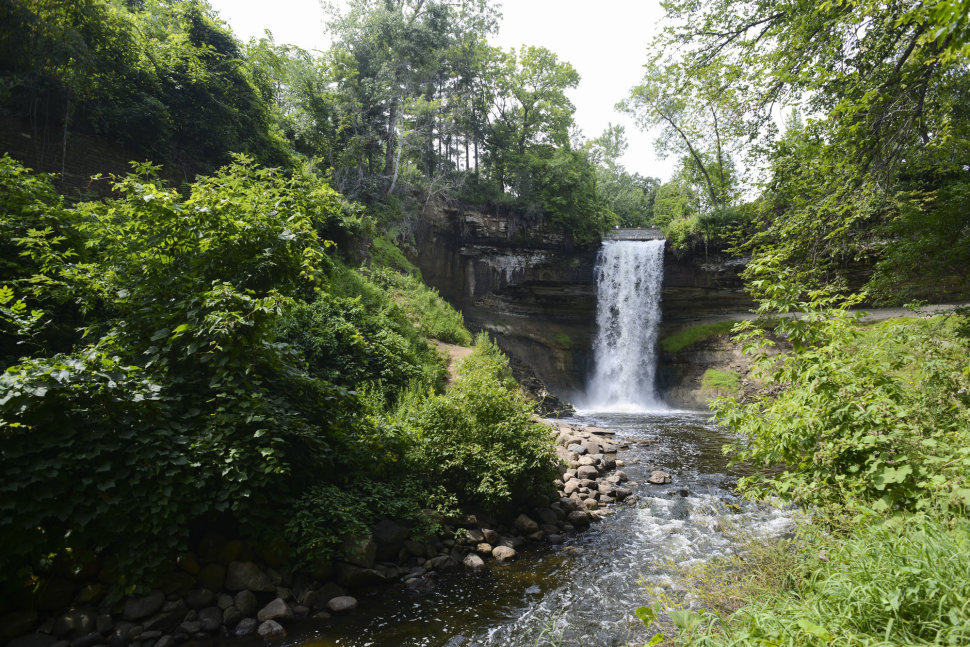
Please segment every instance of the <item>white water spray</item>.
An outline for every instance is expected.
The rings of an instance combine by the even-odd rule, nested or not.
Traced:
[[[600,411],[633,413],[666,408],[658,397],[655,386],[657,333],[660,320],[660,291],[663,275],[664,240],[648,241],[604,241],[597,262],[597,337],[593,347],[595,368],[589,382],[583,408]]]

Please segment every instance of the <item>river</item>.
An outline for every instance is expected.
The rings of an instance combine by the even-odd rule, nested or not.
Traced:
[[[744,470],[728,466],[721,447],[732,439],[729,433],[710,422],[708,413],[667,411],[635,414],[584,414],[570,421],[610,428],[621,438],[657,441],[653,444],[633,443],[619,454],[639,499],[634,505],[616,504],[616,513],[585,532],[571,535],[562,545],[523,548],[514,562],[491,568],[477,577],[458,570],[438,576],[430,592],[415,596],[399,585],[387,587],[370,597],[361,597],[359,610],[348,617],[308,621],[291,632],[283,644],[313,647],[349,646],[512,647],[541,645],[609,647],[641,643],[648,637],[633,610],[650,602],[645,586],[674,587],[674,568],[731,552],[743,538],[777,536],[789,532],[793,524],[790,513],[745,502],[732,493],[733,484]],[[670,485],[649,485],[645,480],[653,469],[663,469],[673,477]]]

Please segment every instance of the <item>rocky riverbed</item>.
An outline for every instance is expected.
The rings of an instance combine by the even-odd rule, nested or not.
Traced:
[[[628,444],[610,431],[598,427],[541,421],[549,426],[561,463],[560,478],[555,481],[556,497],[534,494],[518,513],[502,521],[477,514],[444,521],[444,534],[422,542],[410,536],[409,527],[386,518],[376,523],[369,535],[348,537],[343,546],[344,560],[318,567],[313,573],[290,572],[279,559],[265,553],[258,555],[244,542],[209,534],[194,551],[179,558],[178,568],[160,581],[149,593],[119,601],[106,600],[107,586],[96,577],[82,587],[65,588],[60,599],[49,599],[45,618],[33,611],[13,612],[0,616],[0,635],[11,639],[9,647],[169,647],[189,641],[209,640],[215,637],[284,636],[292,622],[353,613],[359,603],[354,594],[396,582],[417,593],[432,588],[437,573],[457,568],[475,573],[516,558],[517,550],[526,545],[559,544],[568,536],[611,514],[613,503],[633,504],[637,499],[615,453]],[[666,473],[652,473],[651,482],[670,482]]]

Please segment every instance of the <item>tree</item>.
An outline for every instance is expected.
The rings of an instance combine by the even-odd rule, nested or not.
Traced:
[[[508,186],[510,173],[521,166],[527,151],[531,148],[543,145],[563,147],[569,143],[569,130],[575,108],[565,93],[567,89],[575,87],[579,84],[579,75],[569,63],[559,61],[554,53],[542,47],[523,47],[520,51],[495,52],[495,100],[492,108],[489,131],[486,140],[487,147],[486,158],[489,168],[502,191]]]
[[[666,6],[672,23],[656,43],[661,49],[648,67],[647,83],[633,95],[675,131],[674,124],[690,139],[693,133],[680,125],[697,123],[686,118],[710,100],[730,110],[711,114],[707,128],[729,126],[731,137],[770,172],[760,213],[765,231],[750,244],[753,251],[772,250],[801,265],[806,279],[834,280],[839,266],[866,251],[878,250],[888,230],[883,227],[896,219],[910,178],[966,180],[970,123],[967,118],[966,13],[970,3],[899,0],[890,3],[837,1],[808,6],[795,2],[776,0],[768,2],[669,2]],[[773,125],[779,106],[801,108],[806,122],[779,140]],[[718,161],[715,148],[706,148],[709,158],[691,153],[708,186],[716,187],[708,160]],[[959,192],[941,192],[933,205],[945,210]],[[730,91],[725,97],[707,91],[719,88]],[[674,81],[664,83],[665,73]]]

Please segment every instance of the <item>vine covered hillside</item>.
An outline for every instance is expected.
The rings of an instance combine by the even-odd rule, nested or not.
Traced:
[[[4,258],[0,271],[0,471],[0,563],[4,600],[19,604],[64,565],[99,556],[111,560],[118,590],[146,582],[186,547],[193,528],[220,520],[260,545],[289,546],[292,562],[309,566],[339,555],[342,538],[386,516],[434,525],[422,511],[431,504],[447,514],[462,506],[499,513],[519,494],[551,486],[553,458],[547,432],[536,426],[500,352],[485,338],[479,338],[456,386],[444,392],[445,362],[429,343],[431,337],[470,344],[460,316],[427,287],[390,269],[350,268],[332,239],[364,236],[373,226],[357,209],[316,176],[263,169],[245,156],[192,184],[183,195],[164,185],[147,163],[117,181],[113,198],[67,206],[44,176],[34,175],[6,156],[0,162]],[[475,447],[484,432],[495,435],[484,454]]]

